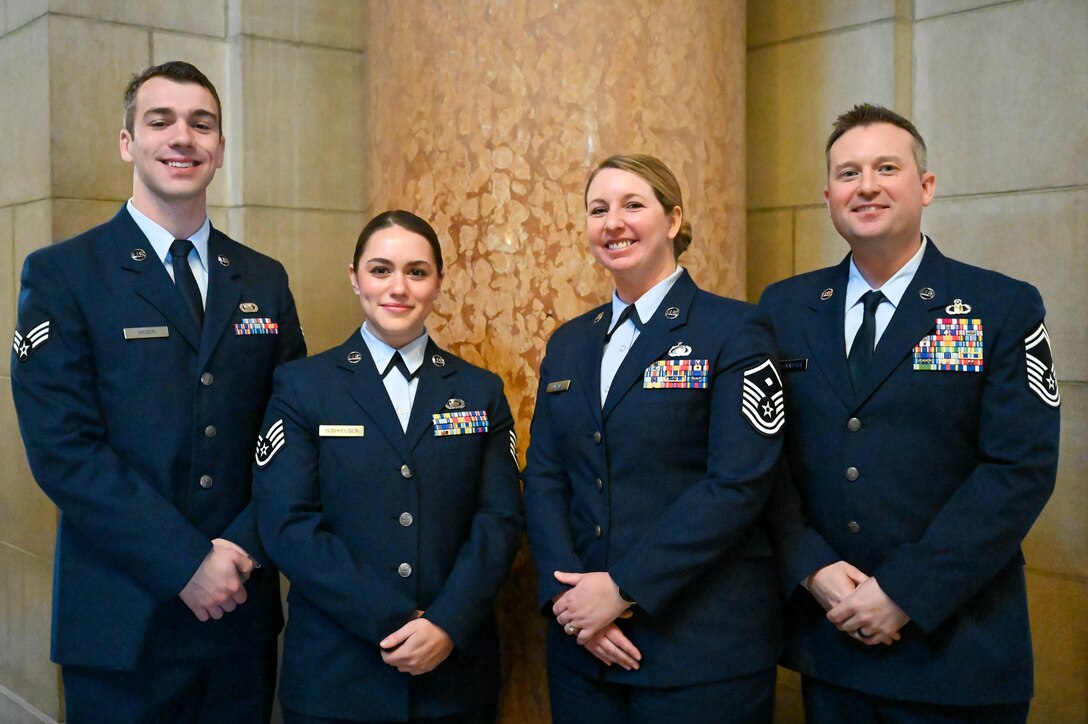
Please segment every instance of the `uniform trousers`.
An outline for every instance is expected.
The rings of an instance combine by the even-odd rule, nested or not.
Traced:
[[[248,651],[211,659],[146,665],[134,670],[113,670],[94,667],[62,666],[67,722],[77,724],[263,724],[270,720],[275,689],[276,657],[276,640],[271,638],[268,643]]]
[[[497,701],[488,705],[453,715],[437,717],[413,717],[409,721],[415,724],[494,724],[497,717]],[[395,722],[367,720],[353,720],[316,717],[296,712],[284,707],[283,712],[284,724],[400,724]]]
[[[802,691],[807,724],[837,724],[848,721],[852,724],[1025,724],[1030,702],[974,706],[953,705],[895,700],[874,696],[804,676],[802,680]]]
[[[776,670],[772,669],[723,681],[676,687],[644,687],[592,680],[564,667],[552,665],[548,673],[553,724],[659,724],[663,722],[702,722],[727,721],[737,724],[771,724],[773,717]]]

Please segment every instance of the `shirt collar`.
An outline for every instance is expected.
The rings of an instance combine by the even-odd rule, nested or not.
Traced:
[[[171,244],[176,239],[173,235],[157,223],[141,212],[135,206],[130,198],[126,205],[128,212],[150,243],[161,262],[165,265]],[[210,221],[206,216],[203,224],[195,233],[188,237],[197,251],[201,266],[207,271],[206,263],[210,233]]]
[[[923,235],[919,248],[909,261],[886,282],[880,288],[887,300],[896,308],[921,264],[927,244],[927,238]],[[863,277],[851,257],[849,267],[849,275],[845,301],[846,309],[851,309],[871,287]]]
[[[649,321],[684,270],[678,264],[675,270],[667,277],[649,289],[638,299],[634,303],[640,322],[644,324]],[[618,292],[614,291],[612,299],[612,320],[617,320],[622,312],[628,305],[619,298]]]
[[[419,337],[400,348],[394,348],[387,344],[375,335],[369,328],[368,323],[364,322],[361,328],[361,335],[367,346],[379,374],[384,373],[394,353],[399,351],[409,372],[414,373],[420,368],[423,362],[429,336],[426,330]]]

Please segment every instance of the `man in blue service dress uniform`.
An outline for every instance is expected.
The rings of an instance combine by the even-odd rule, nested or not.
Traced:
[[[922,209],[932,200],[936,177],[926,170],[925,143],[909,121],[882,107],[862,105],[840,116],[827,145],[828,178],[825,196],[834,226],[850,245],[851,254],[838,265],[771,285],[760,303],[774,318],[792,418],[785,443],[791,484],[780,486],[774,508],[784,582],[790,596],[785,664],[801,672],[809,722],[1023,722],[1034,688],[1021,543],[1053,490],[1057,465],[1060,401],[1040,295],[1030,284],[948,259],[921,232]]]
[[[264,559],[250,502],[252,451],[277,364],[306,353],[298,318],[283,266],[212,229],[206,216],[206,189],[223,160],[222,114],[216,90],[201,72],[187,63],[172,62],[146,69],[127,86],[121,157],[133,166],[133,195],[112,220],[68,241],[32,252],[23,268],[12,362],[14,399],[31,469],[41,487],[60,509],[54,576],[52,659],[62,666],[68,722],[266,722],[274,686],[275,637],[282,624],[277,573]]]

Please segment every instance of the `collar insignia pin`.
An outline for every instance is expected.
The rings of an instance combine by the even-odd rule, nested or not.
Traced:
[[[131,251],[130,256],[134,261],[141,262],[145,261],[147,257],[147,253],[144,249],[140,248],[136,248]]]
[[[358,351],[351,351],[347,356],[348,363],[352,364],[356,364],[360,362],[362,357]]]
[[[821,300],[825,301],[833,297],[834,292],[833,288],[827,288],[821,292],[820,297]]]
[[[935,295],[935,291],[929,287],[924,287],[919,290],[919,296],[924,300],[928,301],[934,299]]]
[[[230,267],[230,262],[229,258],[224,255],[220,254],[218,257],[218,262],[224,267]]]
[[[434,354],[431,359],[432,364],[437,367],[444,367],[445,361],[443,357],[438,354]]]
[[[664,315],[667,319],[674,320],[679,316],[680,312],[679,308],[674,306],[675,307],[669,307],[664,313]]]

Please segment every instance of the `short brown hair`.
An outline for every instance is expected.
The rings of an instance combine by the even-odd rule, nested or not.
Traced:
[[[888,123],[909,132],[913,138],[913,154],[920,174],[927,172],[927,151],[925,142],[915,126],[906,118],[882,106],[866,103],[856,105],[850,110],[840,115],[835,121],[833,130],[827,141],[825,148],[825,159],[830,170],[830,148],[846,132],[856,127],[866,126],[878,123]]]
[[[423,237],[429,244],[434,256],[438,274],[442,275],[444,266],[441,246],[436,233],[431,225],[425,220],[411,212],[403,210],[389,210],[381,213],[370,220],[363,228],[358,237],[353,256],[353,264],[357,267],[366,245],[371,236],[379,230],[396,226]]]
[[[134,133],[134,123],[135,101],[138,90],[147,80],[156,77],[163,77],[178,83],[195,83],[208,90],[215,101],[216,107],[215,111],[219,125],[219,132],[222,136],[222,108],[219,96],[213,84],[201,71],[194,66],[184,61],[169,61],[164,63],[146,68],[141,72],[134,75],[126,87],[123,100],[124,110],[124,127],[130,135]]]
[[[607,168],[617,169],[633,173],[649,183],[657,199],[668,215],[676,207],[681,208],[682,220],[680,228],[673,240],[674,258],[678,259],[692,242],[692,226],[683,213],[683,204],[680,186],[673,172],[660,160],[653,156],[641,154],[612,155],[600,163],[594,170],[587,181],[584,196],[584,201],[590,185],[598,173]]]

